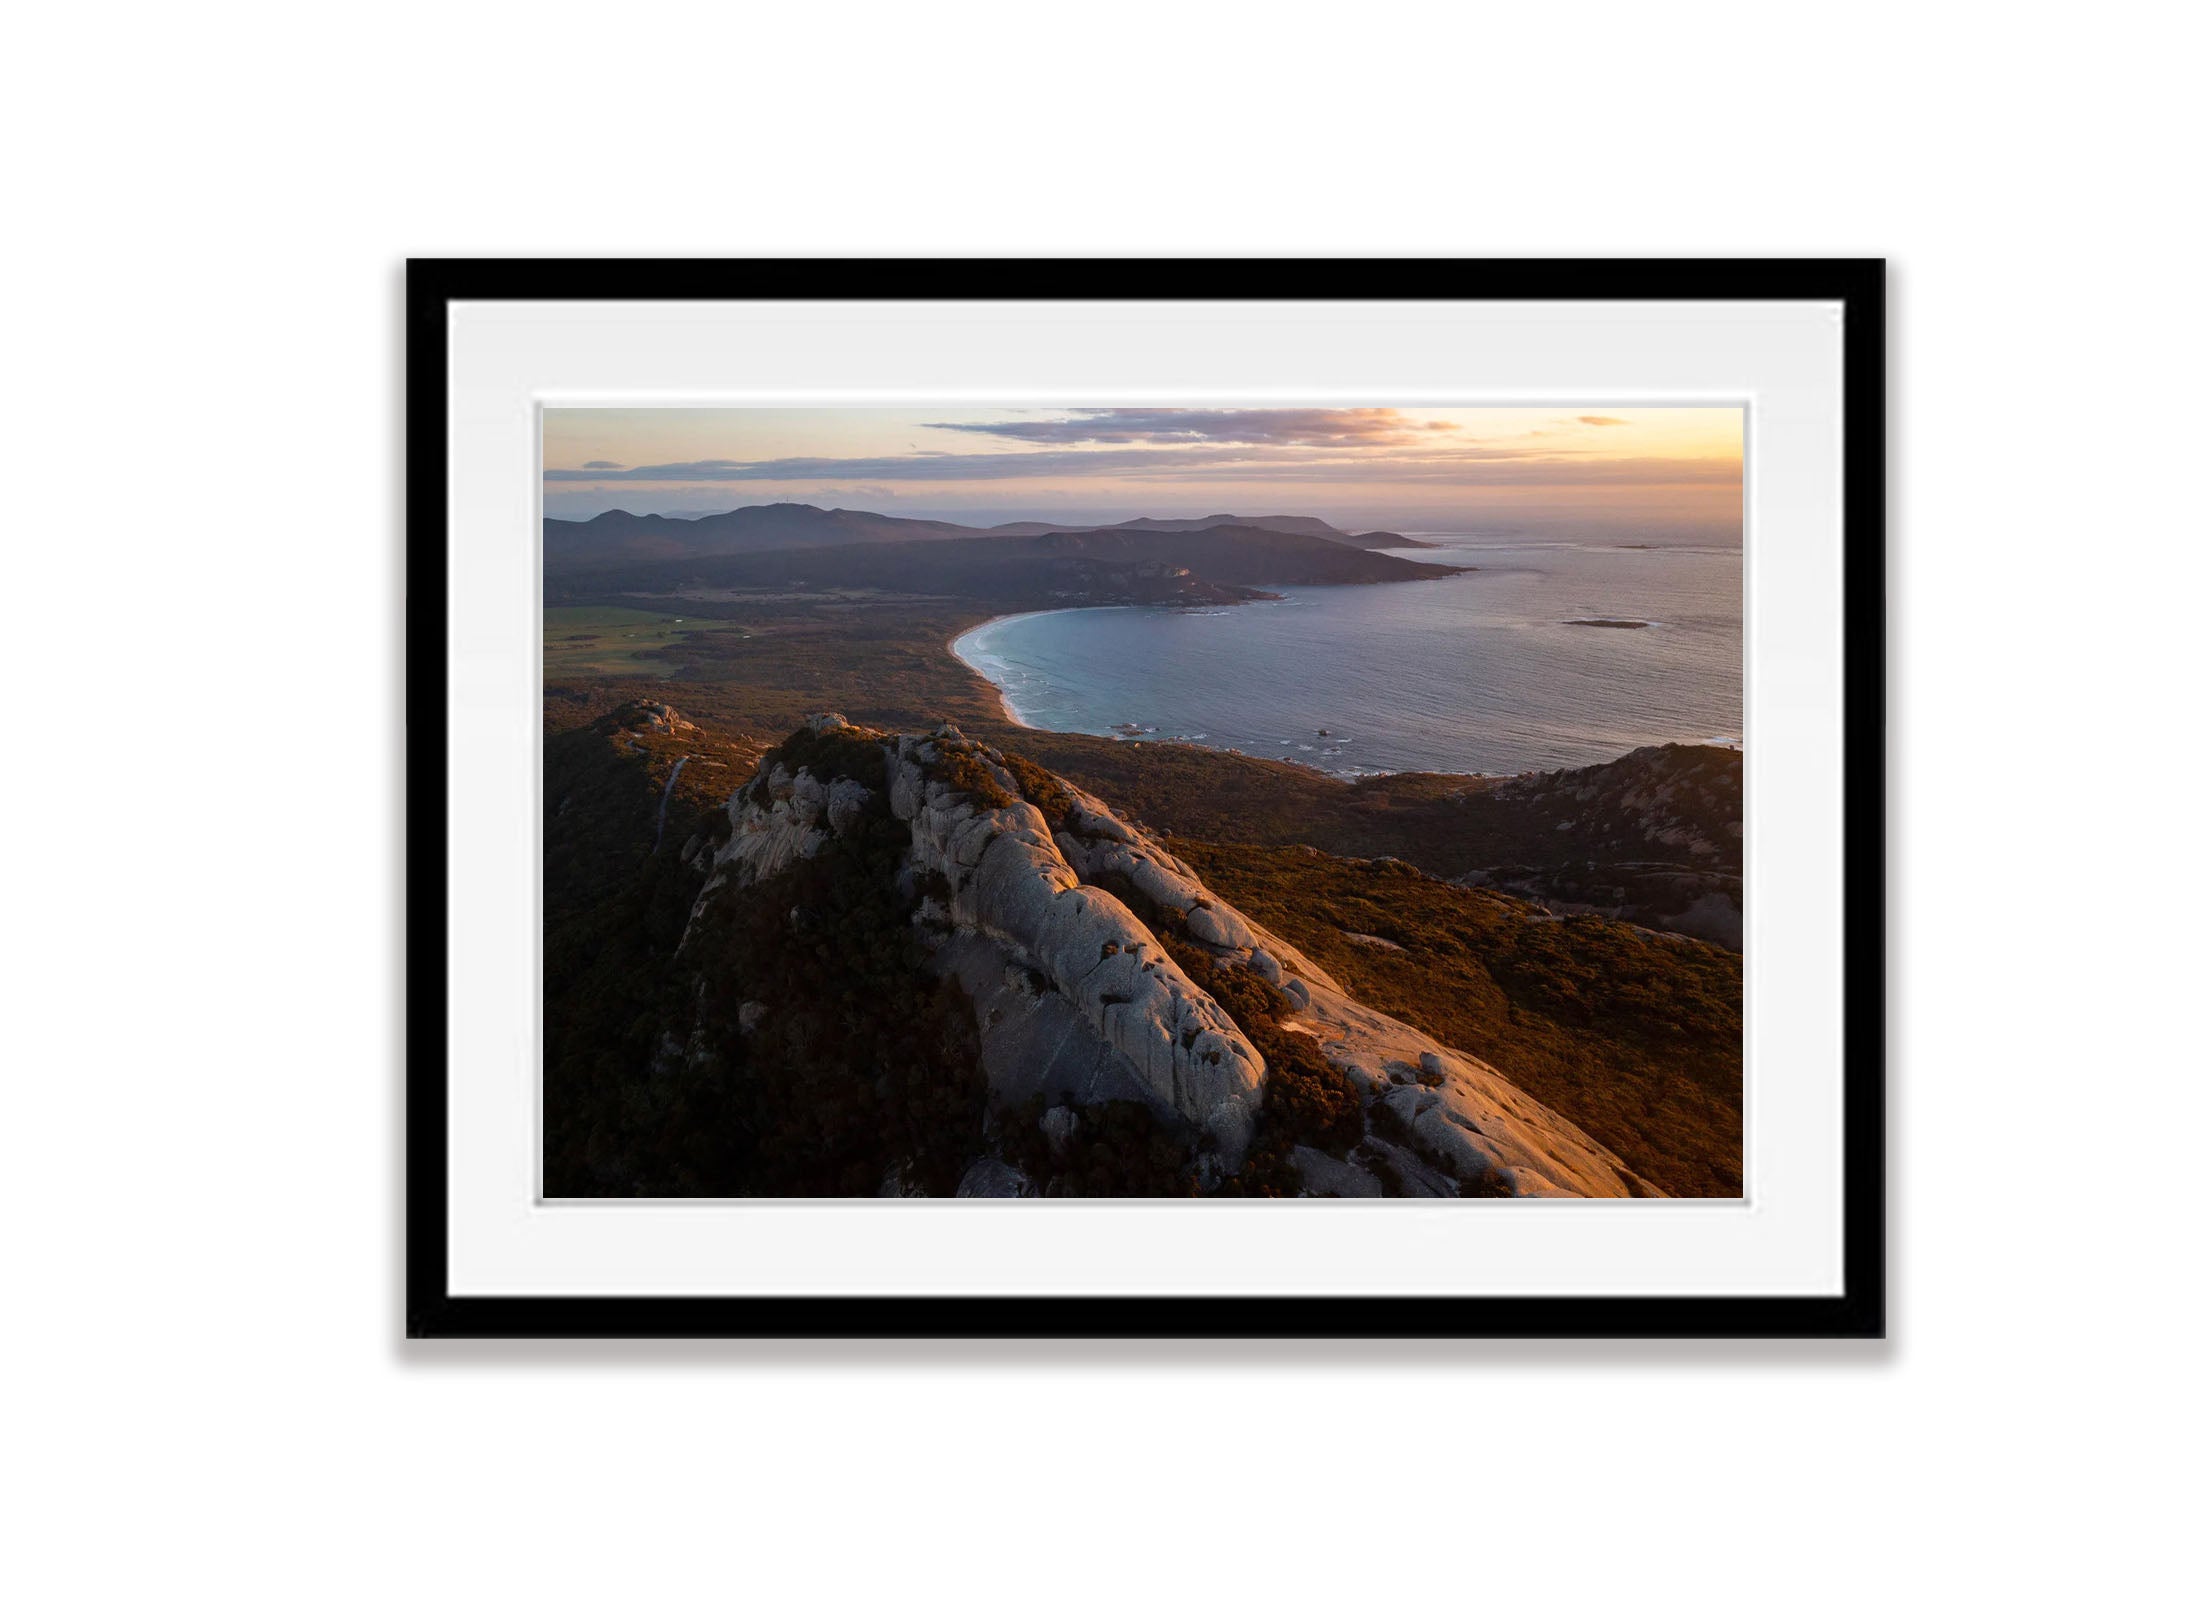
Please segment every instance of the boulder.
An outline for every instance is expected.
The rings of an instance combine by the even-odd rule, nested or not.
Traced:
[[[642,731],[655,734],[677,735],[697,731],[696,725],[681,716],[668,704],[657,702],[643,702],[636,705],[643,718]]]

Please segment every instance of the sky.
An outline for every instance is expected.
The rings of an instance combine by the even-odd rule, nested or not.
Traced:
[[[1570,407],[645,408],[544,410],[544,514],[580,520],[611,508],[686,516],[783,500],[985,525],[1016,520],[1111,521],[1143,516],[1312,514],[1343,528],[1442,532],[1484,529],[1625,528],[1738,543],[1741,532],[1743,411],[1738,407]]]

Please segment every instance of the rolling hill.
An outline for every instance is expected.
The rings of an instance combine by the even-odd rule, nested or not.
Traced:
[[[1241,517],[1222,513],[1194,519],[1138,518],[1115,524],[1020,522],[984,527],[793,503],[774,503],[689,518],[613,509],[584,521],[544,518],[544,556],[547,569],[568,569],[685,557],[738,555],[774,550],[1032,537],[1058,533],[1082,533],[1104,528],[1144,534],[1189,534],[1227,526],[1248,527],[1342,543],[1367,543],[1371,536],[1349,535],[1316,518],[1300,516]]]

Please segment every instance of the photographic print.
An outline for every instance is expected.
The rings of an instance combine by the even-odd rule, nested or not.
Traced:
[[[1548,405],[543,406],[541,412],[542,1184],[547,1199],[1725,1199],[1743,1195],[1743,407],[1633,403]]]

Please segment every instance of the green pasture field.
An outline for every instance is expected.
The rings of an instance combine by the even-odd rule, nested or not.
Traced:
[[[736,626],[724,621],[670,615],[610,606],[546,607],[543,614],[543,654],[545,679],[584,674],[670,678],[679,665],[662,654],[670,646],[681,644],[694,635],[729,631]]]

